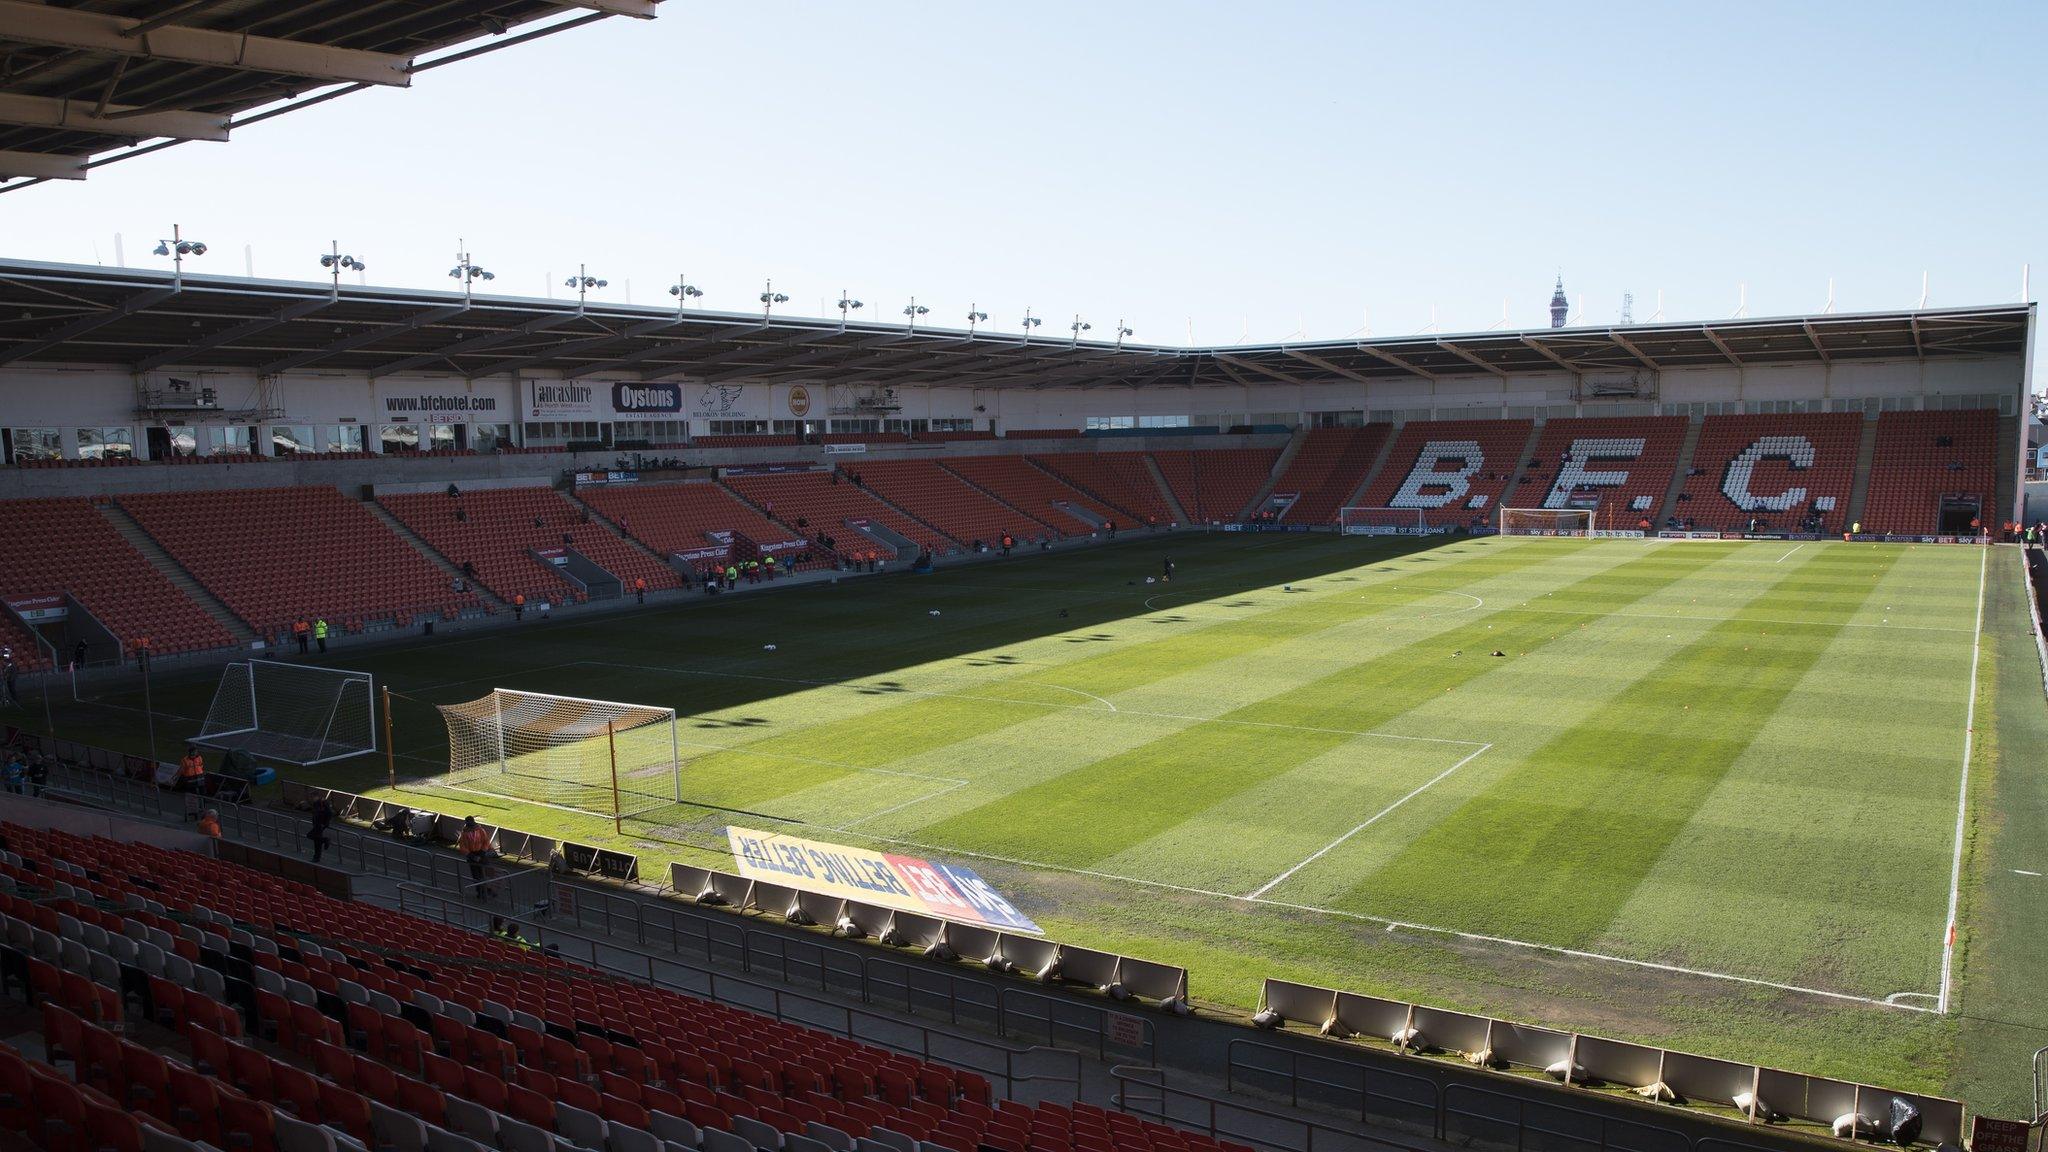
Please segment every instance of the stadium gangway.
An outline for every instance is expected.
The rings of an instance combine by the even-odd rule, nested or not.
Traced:
[[[412,884],[398,885],[398,911],[473,931],[486,931],[492,918],[517,922],[529,943],[562,959],[658,987],[770,1016],[774,1019],[975,1072],[1005,1085],[1005,1096],[1018,1099],[1020,1086],[1046,1084],[1063,1086],[1063,1103],[1078,1099],[1081,1073],[1078,1052],[1039,1046],[1016,1048],[722,972],[716,968],[624,945],[617,941],[561,929],[543,915],[499,917],[470,902]],[[1067,1066],[1060,1072],[1035,1071],[1026,1065],[1047,1059]],[[914,1045],[902,1041],[906,1031],[916,1036]]]

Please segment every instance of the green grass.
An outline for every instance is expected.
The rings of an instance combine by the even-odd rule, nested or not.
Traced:
[[[610,821],[432,785],[448,754],[432,707],[505,687],[674,706],[681,717],[686,803],[626,823],[648,872],[671,860],[726,865],[725,822],[783,828],[816,838],[915,850],[977,868],[1058,938],[1189,965],[1196,995],[1219,1011],[1249,1007],[1262,977],[1281,976],[1913,1089],[1952,1092],[1993,1111],[2023,1110],[2026,1053],[2048,1041],[2039,896],[2048,803],[2040,772],[2000,751],[2040,747],[2048,726],[2014,553],[1991,553],[1955,1014],[1945,1018],[1772,986],[1927,1004],[1938,987],[1982,559],[1978,549],[1873,545],[1540,540],[1420,542],[1256,535],[1181,539],[543,624],[329,659],[372,671],[404,696],[396,716],[402,785],[415,802],[552,834],[607,841]],[[140,725],[129,695],[60,710],[63,735],[133,746]],[[211,680],[161,678],[159,714],[203,716]],[[381,758],[296,775],[363,791],[382,785]],[[1173,584],[1144,584],[1166,553],[1179,563]],[[1618,960],[1738,976],[1762,985],[1690,975]],[[194,725],[159,719],[166,749]]]

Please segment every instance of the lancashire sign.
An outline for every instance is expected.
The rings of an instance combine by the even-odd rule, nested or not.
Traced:
[[[961,867],[739,827],[729,825],[727,832],[738,871],[748,878],[958,922],[978,924],[1002,930],[1041,933],[1041,929],[973,871]]]

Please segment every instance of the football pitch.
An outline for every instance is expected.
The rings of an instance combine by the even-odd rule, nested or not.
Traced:
[[[675,707],[680,721],[683,799],[626,821],[624,838],[651,874],[671,860],[728,867],[727,822],[962,862],[992,880],[1055,938],[1188,965],[1197,999],[1242,1010],[1268,974],[1913,1088],[1998,1095],[2025,1064],[1974,1068],[1956,1049],[1975,1007],[2000,1027],[1999,1051],[2039,1045],[2042,984],[1995,971],[2020,941],[1970,947],[1969,925],[2039,905],[2039,891],[1992,884],[1992,835],[2032,847],[2041,833],[1997,819],[1993,667],[2001,647],[2021,673],[2033,658],[2013,550],[1838,543],[1513,539],[1424,541],[1262,534],[1145,540],[1077,553],[560,621],[333,659],[403,692],[396,738],[403,792],[415,803],[531,830],[610,844],[610,821],[547,805],[514,787],[437,788],[449,754],[431,707],[509,688]],[[295,775],[360,790],[382,783],[382,762],[369,760]],[[2006,693],[2033,732],[2043,711],[2038,670]],[[161,687],[160,709],[203,716],[206,684]],[[621,784],[659,795],[677,784],[656,772]]]

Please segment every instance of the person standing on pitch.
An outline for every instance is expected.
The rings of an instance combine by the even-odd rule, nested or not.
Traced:
[[[303,619],[298,619],[293,626],[293,633],[299,654],[306,655],[309,651],[310,625]]]
[[[317,617],[314,623],[313,633],[316,641],[319,653],[326,654],[327,650],[328,624],[324,617]]]
[[[1175,567],[1173,560],[1169,557],[1162,558],[1162,582],[1167,582],[1171,580]]]

